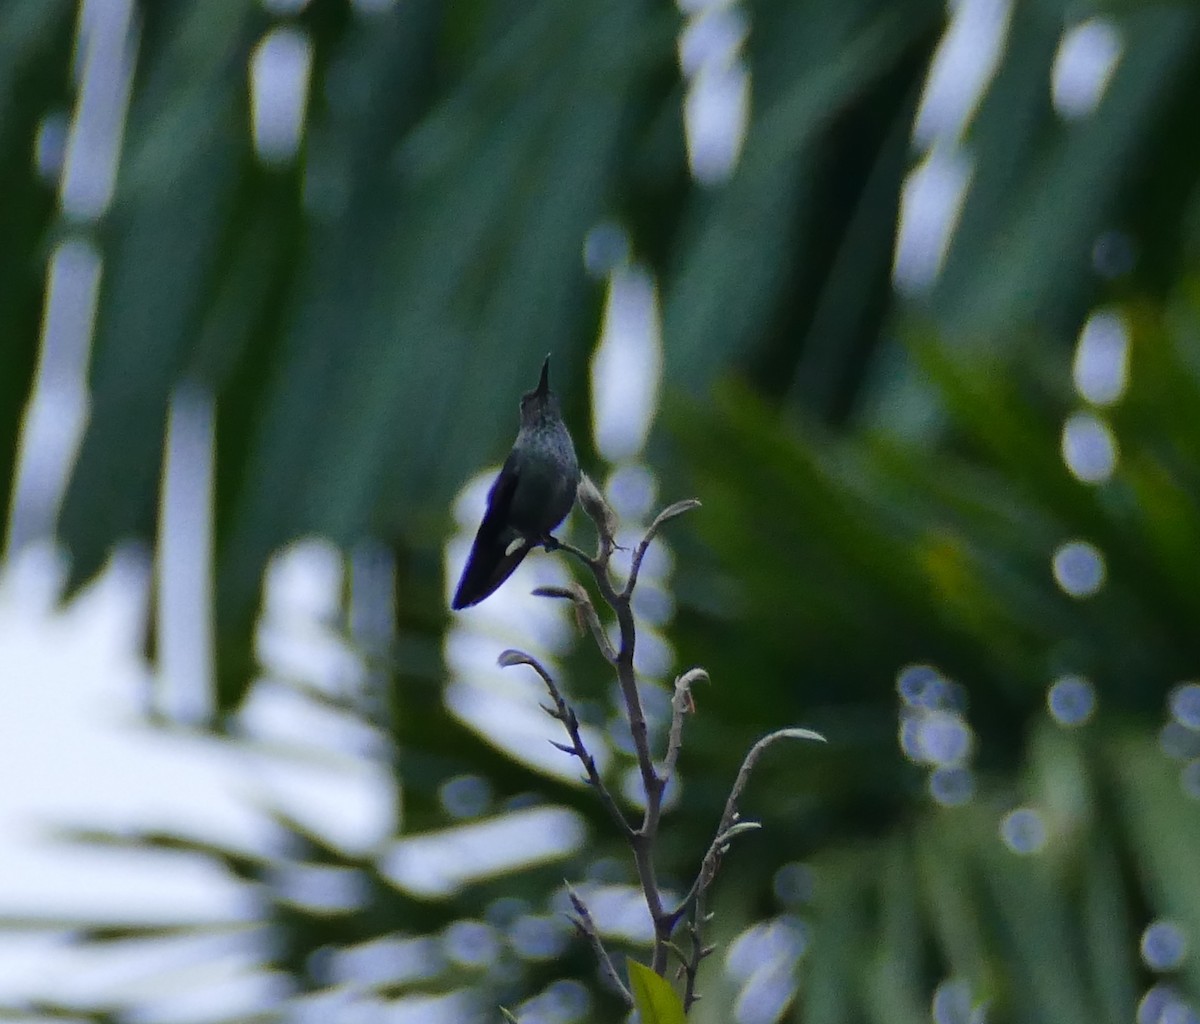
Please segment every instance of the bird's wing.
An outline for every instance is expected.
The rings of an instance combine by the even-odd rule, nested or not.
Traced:
[[[487,507],[478,531],[476,543],[481,539],[492,541],[499,537],[508,523],[510,507],[519,481],[519,472],[515,454],[510,452],[488,494]]]
[[[513,531],[508,523],[509,512],[519,479],[515,457],[510,454],[489,492],[487,507],[451,605],[456,610],[479,603],[496,590],[516,568],[530,549],[530,544]]]

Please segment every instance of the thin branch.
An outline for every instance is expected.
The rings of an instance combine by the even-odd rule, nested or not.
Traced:
[[[701,503],[696,499],[685,499],[669,506],[658,514],[637,546],[632,557],[629,577],[621,594],[626,600],[630,597],[636,584],[643,559],[652,541],[662,526],[672,519],[691,510],[701,507]]]
[[[599,554],[595,556],[591,555],[574,545],[563,541],[557,541],[555,550],[562,551],[576,558],[586,566],[594,573],[601,571],[606,563]]]
[[[781,730],[763,737],[751,749],[744,760],[727,801],[717,833],[704,857],[691,889],[671,915],[673,925],[690,910],[691,916],[688,927],[691,949],[688,957],[681,957],[684,980],[684,1009],[686,1014],[700,997],[696,990],[696,981],[701,962],[713,952],[715,947],[704,944],[704,928],[711,916],[705,910],[707,892],[715,878],[722,857],[736,836],[761,828],[758,822],[739,821],[738,802],[760,757],[771,744],[785,738],[825,741],[821,735],[810,730],[794,728]]]
[[[573,603],[577,618],[583,628],[591,633],[604,658],[611,663],[615,663],[616,653],[593,604],[585,589],[573,580],[567,587],[543,586],[535,588],[532,593],[537,596],[569,600]]]
[[[685,958],[681,958],[685,984],[683,1000],[685,1015],[700,997],[696,990],[696,981],[701,961],[713,953],[715,946],[705,946],[703,939],[703,929],[712,915],[706,913],[704,895],[702,894],[695,900],[691,919],[688,928],[691,945],[690,954]]]
[[[575,914],[569,918],[579,934],[589,943],[600,964],[601,970],[622,998],[627,1006],[632,1007],[634,1003],[632,995],[621,979],[601,939],[597,928],[585,904],[571,885],[565,882],[567,894]]]
[[[728,797],[715,835],[701,862],[701,866],[690,890],[670,916],[674,925],[686,913],[692,903],[701,901],[716,875],[721,857],[734,837],[761,826],[753,822],[739,822],[738,802],[748,783],[753,769],[769,746],[783,739],[800,739],[824,742],[824,736],[811,730],[800,728],[787,728],[770,733],[755,743],[747,754]]]
[[[542,679],[554,703],[554,708],[542,705],[550,716],[562,723],[572,741],[570,745],[554,743],[558,748],[577,757],[584,767],[587,782],[595,789],[604,808],[621,832],[628,838],[632,837],[634,832],[602,779],[593,757],[587,749],[582,737],[576,713],[566,701],[549,673],[535,658],[520,650],[508,649],[499,656],[498,663],[503,667],[526,665],[532,668]]]
[[[662,776],[665,785],[673,776],[682,744],[683,718],[695,708],[691,696],[691,687],[696,682],[709,680],[708,672],[701,668],[693,668],[676,679],[671,702],[672,708],[672,719],[668,739],[667,752],[663,763]]]
[[[776,742],[786,739],[808,740],[819,742],[826,742],[824,736],[812,730],[792,727],[775,731],[759,739],[752,747],[746,756],[727,799],[724,812],[718,829],[719,833],[729,828],[737,819],[737,804],[749,781],[750,775],[765,751]]]

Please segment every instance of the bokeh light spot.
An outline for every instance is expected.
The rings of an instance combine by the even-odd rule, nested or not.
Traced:
[[[1070,28],[1063,34],[1052,69],[1051,80],[1053,105],[1057,113],[1066,120],[1075,120],[1092,114],[1099,105],[1120,59],[1123,46],[1120,32],[1111,21],[1101,18],[1090,18]]]
[[[603,278],[628,261],[630,256],[630,245],[627,231],[619,224],[612,221],[604,221],[591,228],[585,237],[583,256],[585,268],[590,275],[597,278]]]
[[[743,981],[749,978],[762,966],[780,960],[791,963],[801,956],[807,947],[809,939],[807,926],[801,919],[791,915],[785,915],[750,926],[738,936],[730,946],[726,958],[726,970],[733,978]]]
[[[937,669],[929,665],[921,664],[911,664],[901,669],[897,676],[897,690],[905,704],[916,707],[927,707],[936,706],[935,695],[939,696],[944,685],[944,681]]]
[[[605,489],[606,497],[621,521],[635,521],[647,516],[657,496],[657,485],[653,472],[646,466],[639,463],[626,463],[617,468],[608,479]]]
[[[1064,461],[1072,475],[1084,483],[1100,483],[1109,479],[1115,470],[1117,459],[1117,447],[1115,438],[1106,423],[1091,412],[1076,412],[1065,421],[1062,437],[1062,453]]]
[[[983,1015],[974,1011],[970,986],[964,979],[949,978],[941,982],[934,991],[931,1007],[931,1016],[934,1024],[980,1024]]]
[[[1170,921],[1160,920],[1152,923],[1144,930],[1140,943],[1140,951],[1143,960],[1151,970],[1162,972],[1175,970],[1182,962],[1187,952],[1187,937],[1179,925]]]
[[[1172,717],[1182,725],[1189,729],[1200,731],[1200,683],[1190,682],[1175,687],[1171,692],[1169,699],[1169,705]]]
[[[1073,378],[1077,392],[1086,400],[1094,405],[1103,406],[1116,402],[1123,394],[1127,385],[1129,336],[1125,321],[1116,311],[1101,310],[1093,313],[1085,324],[1078,339],[1073,367]]]
[[[1164,754],[1175,760],[1187,761],[1200,757],[1200,732],[1188,728],[1172,718],[1164,724],[1159,733],[1159,745]]]
[[[1200,759],[1193,759],[1186,764],[1181,771],[1180,783],[1185,795],[1194,800],[1200,801]]]
[[[1110,230],[1102,233],[1097,239],[1093,247],[1092,258],[1093,267],[1098,275],[1104,279],[1111,280],[1121,277],[1131,272],[1137,262],[1133,243],[1129,235],[1124,232],[1116,230]]]
[[[486,779],[477,775],[461,775],[447,781],[439,788],[439,798],[443,808],[450,817],[460,819],[475,817],[483,813],[488,807],[491,801],[492,794],[490,785]]]
[[[1089,680],[1077,675],[1068,675],[1058,678],[1047,691],[1047,703],[1049,712],[1057,723],[1065,727],[1075,727],[1085,724],[1094,713],[1096,702],[1095,689]]]
[[[443,942],[445,954],[453,962],[463,966],[479,968],[490,966],[498,958],[500,950],[500,942],[496,932],[491,926],[481,921],[462,920],[453,923],[444,931]]]
[[[1040,852],[1045,846],[1047,839],[1047,832],[1045,824],[1040,814],[1032,808],[1017,808],[1004,817],[1000,826],[1000,834],[1003,841],[1010,850],[1020,855],[1031,855]]]
[[[1052,564],[1054,577],[1060,588],[1071,597],[1082,598],[1093,596],[1103,585],[1106,575],[1106,568],[1102,553],[1093,545],[1085,541],[1071,541],[1060,546],[1054,554]]]
[[[1200,1020],[1194,1011],[1175,989],[1168,985],[1158,984],[1149,989],[1138,1004],[1136,1015],[1137,1024],[1200,1024]]]
[[[959,766],[970,756],[973,741],[972,732],[961,716],[950,711],[931,711],[920,716],[916,743],[924,761],[939,766]]]
[[[782,866],[776,872],[773,879],[773,890],[777,899],[786,906],[792,907],[804,905],[812,901],[815,885],[815,881],[812,868],[803,862],[793,862]]]
[[[569,935],[564,923],[566,919],[540,915],[524,915],[515,921],[509,931],[509,938],[513,948],[519,955],[528,960],[546,960],[560,955],[567,946]]]
[[[974,776],[969,769],[962,767],[939,767],[930,773],[928,784],[930,795],[938,804],[948,807],[961,806],[971,801],[974,794]]]

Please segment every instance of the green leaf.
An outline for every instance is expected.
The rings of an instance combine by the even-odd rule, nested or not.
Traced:
[[[641,1019],[641,1024],[684,1024],[685,1012],[681,999],[667,981],[639,962],[627,958],[626,963],[635,1004]]]

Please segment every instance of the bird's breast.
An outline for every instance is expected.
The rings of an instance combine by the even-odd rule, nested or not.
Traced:
[[[540,538],[558,526],[566,516],[574,502],[579,480],[578,464],[570,438],[565,436],[565,446],[558,437],[545,437],[525,446],[522,455],[518,481],[509,512],[509,524],[526,536]]]

